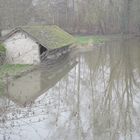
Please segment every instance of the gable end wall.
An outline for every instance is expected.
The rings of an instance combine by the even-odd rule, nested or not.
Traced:
[[[40,58],[39,45],[33,40],[25,33],[21,32],[17,32],[15,33],[6,40],[5,39],[4,44],[6,48],[7,63],[14,64],[36,64],[40,63]]]

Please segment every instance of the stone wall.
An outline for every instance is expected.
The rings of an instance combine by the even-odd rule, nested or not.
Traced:
[[[14,34],[4,42],[4,43],[6,50],[6,55],[7,63],[14,64],[36,64],[40,63],[40,56],[39,45],[33,40],[25,33],[21,32],[18,32]]]

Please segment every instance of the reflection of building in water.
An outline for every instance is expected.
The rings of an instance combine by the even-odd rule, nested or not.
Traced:
[[[76,61],[70,61],[67,59],[65,60],[62,61],[64,62],[54,64],[52,68],[47,69],[47,66],[43,66],[43,69],[41,66],[41,69],[34,71],[24,76],[20,77],[15,80],[10,82],[8,85],[8,90],[7,95],[9,98],[10,99],[19,104],[24,105],[32,102],[38,97],[45,92],[46,92],[51,88],[68,73],[77,63]]]
[[[6,94],[7,97],[15,102],[22,104],[25,104],[27,102],[31,102],[29,101],[33,100],[31,99],[36,97],[39,96],[39,92],[41,91],[41,84],[40,82],[41,78],[40,80],[41,75],[40,71],[35,71],[33,72],[32,72],[22,77],[20,77],[15,80],[10,82],[7,87],[8,87],[8,92]]]

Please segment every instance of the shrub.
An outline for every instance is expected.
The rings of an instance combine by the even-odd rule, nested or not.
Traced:
[[[6,47],[5,49],[4,45],[0,44],[0,53],[5,53],[6,51]]]
[[[6,47],[5,49],[4,45],[0,44],[0,65],[2,65],[4,63],[6,55]]]

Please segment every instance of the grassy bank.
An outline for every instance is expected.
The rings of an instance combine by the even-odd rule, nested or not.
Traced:
[[[18,64],[14,65],[10,64],[3,64],[5,65],[1,65],[0,68],[0,79],[2,79],[7,75],[11,77],[13,77],[21,74],[34,68],[33,67],[32,65],[26,65]]]
[[[96,44],[101,44],[105,42],[106,40],[107,39],[103,36],[75,36],[76,40],[76,43],[79,45],[83,45],[94,44],[98,45]]]

